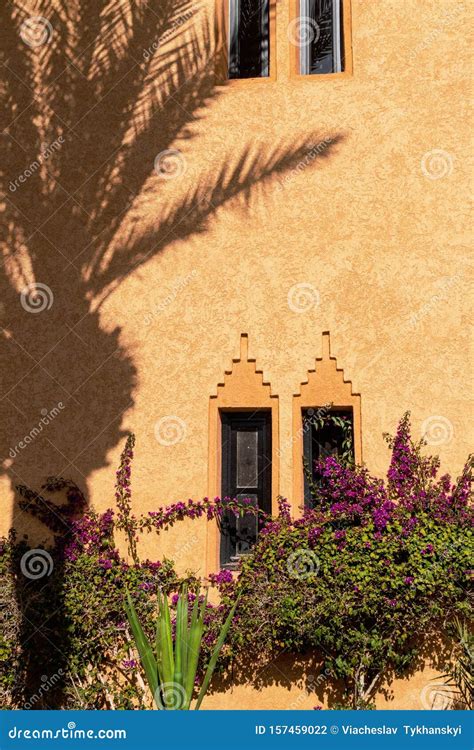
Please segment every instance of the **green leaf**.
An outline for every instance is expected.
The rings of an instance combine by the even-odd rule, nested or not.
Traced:
[[[214,649],[208,666],[205,675],[196,703],[195,710],[199,709],[203,699],[206,693],[216,665],[218,657],[223,645],[232,621],[240,596],[239,596],[231,609],[227,618],[221,629],[216,645]]]
[[[153,650],[140,623],[132,600],[128,589],[126,593],[127,599],[125,609],[130,625],[136,646],[139,653],[141,664],[145,673],[149,687],[156,703],[156,692],[158,689],[158,669],[156,660],[153,653]]]

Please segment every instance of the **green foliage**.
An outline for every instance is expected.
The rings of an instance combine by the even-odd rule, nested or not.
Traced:
[[[142,667],[147,679],[148,686],[157,709],[168,710],[189,710],[193,696],[197,675],[199,659],[204,631],[204,622],[207,604],[207,596],[199,598],[195,594],[193,605],[190,612],[187,587],[185,586],[178,596],[175,622],[172,623],[167,597],[157,593],[158,614],[154,625],[155,637],[153,645],[144,632],[129,592],[128,591],[125,608]],[[237,603],[235,602],[221,627],[206,670],[195,704],[195,709],[199,709],[207,691],[221,650],[233,619]]]
[[[443,677],[448,688],[454,688],[454,692],[455,708],[465,710],[474,710],[474,635],[469,629],[467,622],[459,619],[455,618],[448,631],[453,638],[455,644],[453,652],[449,671]]]
[[[15,541],[14,535],[7,540],[0,540],[0,708],[7,708],[13,705],[16,682],[21,671],[21,654],[20,643],[21,615],[15,594],[14,580],[12,574],[12,547]]]
[[[244,588],[239,608],[239,617],[233,631],[230,644],[238,654],[243,645],[255,654],[273,654],[282,650],[293,652],[316,649],[325,655],[325,672],[345,684],[345,701],[356,707],[366,706],[382,678],[405,673],[415,663],[426,639],[439,640],[444,624],[455,614],[469,616],[467,571],[474,539],[472,529],[435,523],[428,512],[418,516],[418,524],[410,536],[403,536],[401,520],[393,520],[383,534],[379,534],[372,523],[344,528],[343,536],[335,523],[324,523],[316,542],[310,540],[307,524],[280,522],[279,528],[261,538],[252,555],[245,560],[236,590]]]
[[[245,559],[238,579],[227,569],[208,577],[221,593],[220,604],[212,605],[198,595],[202,583],[191,575],[178,579],[172,561],[139,561],[137,545],[141,533],[159,533],[183,519],[218,518],[230,505],[218,499],[175,503],[141,517],[132,516],[130,477],[133,441],[128,440],[116,481],[117,518],[110,509],[101,515],[84,510],[73,484],[67,486],[69,500],[63,520],[56,505],[54,514],[43,497],[25,488],[19,489],[29,509],[57,535],[49,551],[53,564],[52,574],[34,581],[21,573],[23,555],[29,550],[26,540],[17,541],[14,534],[0,542],[0,698],[3,706],[22,708],[44,675],[65,675],[40,708],[131,709],[150,704],[150,694],[166,708],[189,709],[197,676],[202,681],[196,709],[207,691],[212,674],[236,658],[256,668],[280,652],[316,652],[324,657],[325,690],[331,707],[371,708],[381,682],[423,666],[426,657],[441,650],[451,622],[459,622],[452,664],[445,679],[455,689],[459,706],[472,705],[472,637],[463,623],[470,617],[472,597],[470,560],[474,542],[471,494],[472,468],[469,461],[456,483],[447,475],[437,478],[439,460],[422,454],[422,446],[411,441],[408,413],[390,442],[392,456],[386,482],[370,475],[367,469],[329,457],[318,465],[320,480],[314,495],[314,506],[292,520],[288,503],[280,497],[278,517],[261,517],[262,527],[256,546]],[[122,558],[115,546],[114,531],[118,528],[127,534],[131,565]],[[148,684],[147,688],[138,669],[134,641]],[[438,666],[446,672],[450,659],[441,653]],[[234,513],[245,513],[245,506],[234,502]],[[126,595],[129,622],[123,613]]]

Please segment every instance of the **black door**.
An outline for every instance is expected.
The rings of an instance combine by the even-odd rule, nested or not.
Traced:
[[[222,496],[237,500],[247,498],[257,507],[270,514],[271,510],[271,415],[269,411],[243,412],[222,413]],[[239,518],[230,510],[224,514],[221,521],[220,564],[225,566],[232,562],[232,558],[248,551],[256,541],[260,522],[254,513],[248,513]]]

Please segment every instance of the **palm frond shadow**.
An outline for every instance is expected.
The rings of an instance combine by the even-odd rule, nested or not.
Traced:
[[[0,151],[0,202],[3,213],[1,244],[4,261],[0,282],[0,343],[2,362],[0,412],[0,461],[6,484],[39,487],[47,475],[73,481],[86,498],[90,474],[108,465],[110,452],[124,439],[123,417],[133,405],[138,372],[132,357],[121,342],[120,320],[114,328],[105,328],[100,316],[100,304],[135,270],[166,249],[170,242],[205,231],[209,218],[232,201],[248,202],[255,189],[271,189],[276,178],[296,166],[322,137],[310,134],[266,147],[250,143],[204,174],[178,199],[169,200],[154,171],[155,156],[178,145],[190,159],[199,124],[219,97],[231,95],[215,74],[222,57],[222,42],[212,23],[190,0],[162,0],[155,6],[140,0],[39,0],[27,10],[19,0],[1,6],[3,83],[0,89],[4,119]],[[157,209],[151,229],[122,230],[135,202],[152,188]],[[4,499],[18,533],[42,540],[47,531],[16,503],[12,510]],[[50,289],[43,313],[33,314],[37,299],[21,293],[33,282]],[[44,19],[45,42],[37,46],[24,25],[30,15]],[[21,440],[37,426],[44,412],[63,404],[56,417],[23,448]],[[29,641],[32,655],[50,649],[51,632],[43,641],[41,629]],[[328,145],[312,162],[328,158],[343,135],[334,135]],[[30,681],[39,680],[43,667],[32,659]],[[55,616],[61,619],[60,602]]]

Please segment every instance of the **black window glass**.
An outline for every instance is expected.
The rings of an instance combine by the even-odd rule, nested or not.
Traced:
[[[300,49],[300,73],[304,75],[310,75],[342,72],[344,68],[343,59],[343,31],[342,4],[341,0],[300,0],[300,27],[298,36]]]
[[[267,77],[269,73],[269,0],[229,0],[229,24],[230,28],[229,41],[229,78],[246,78]]]
[[[271,416],[269,411],[222,413],[222,496],[238,500],[248,500],[251,504],[267,513],[271,513]],[[236,567],[239,557],[249,551],[256,542],[259,526],[257,515],[251,512],[237,517],[231,510],[223,514],[220,524],[221,536],[220,562],[222,567]]]
[[[353,434],[353,413],[352,408],[327,410],[319,407],[303,410],[303,428],[304,468],[305,478],[304,485],[305,505],[311,506],[312,500],[311,485],[317,485],[321,478],[316,467],[318,461],[329,456],[333,456],[344,461],[353,460],[354,451]]]

